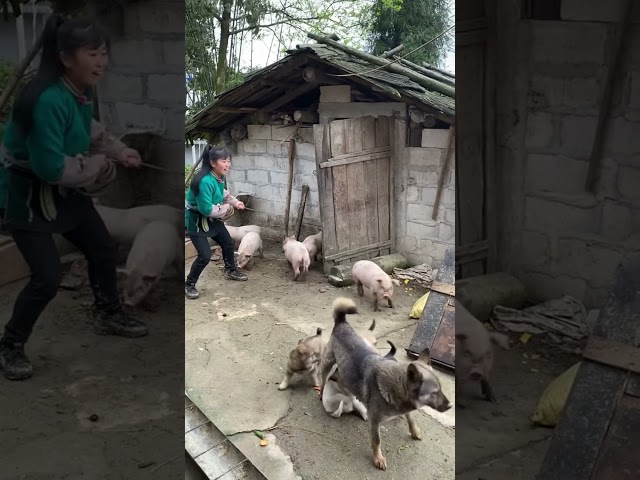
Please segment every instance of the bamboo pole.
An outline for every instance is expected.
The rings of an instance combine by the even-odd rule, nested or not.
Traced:
[[[295,139],[291,138],[289,142],[288,157],[289,163],[288,178],[287,193],[287,197],[285,209],[284,228],[285,226],[285,238],[289,233],[289,225],[290,211],[292,191],[293,177],[293,173],[295,153]]]

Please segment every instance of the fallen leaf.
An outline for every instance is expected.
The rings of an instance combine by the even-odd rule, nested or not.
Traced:
[[[262,439],[260,442],[260,446],[266,446],[268,445],[268,441],[266,439]]]

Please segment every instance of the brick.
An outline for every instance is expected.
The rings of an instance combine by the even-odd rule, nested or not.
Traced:
[[[242,140],[239,144],[241,147],[241,151],[248,153],[266,153],[266,140]]]
[[[320,103],[346,103],[351,102],[351,90],[350,85],[337,85],[333,86],[320,86]]]
[[[571,277],[565,275],[557,276],[552,276],[547,274],[535,273],[525,273],[519,276],[526,288],[527,293],[535,301],[543,301],[557,298],[559,293],[572,296],[578,300],[584,301],[588,283],[584,279]]]
[[[532,105],[537,108],[568,110],[589,110],[597,107],[597,100],[600,94],[596,78],[564,78],[541,76],[535,76],[532,80],[529,98]]]
[[[245,182],[246,180],[246,172],[243,170],[233,169],[231,170],[230,170],[227,176],[228,180],[234,182]]]
[[[533,34],[531,56],[534,62],[557,64],[570,64],[593,63],[599,66],[603,63],[604,55],[604,47],[606,43],[608,26],[604,24],[587,24],[583,23],[571,24],[559,21],[546,21],[531,23]]]
[[[247,176],[247,181],[253,183],[269,183],[269,175],[267,171],[261,170],[249,170],[246,172]]]
[[[531,154],[527,156],[526,178],[527,192],[548,192],[568,194],[583,194],[588,164],[585,160],[577,160],[563,156]]]
[[[239,169],[245,169],[249,168],[253,166],[253,157],[245,155],[239,154],[233,156],[232,160],[232,164],[231,166],[232,170]]]
[[[561,3],[561,18],[565,20],[587,22],[617,22],[619,21],[623,5],[623,0],[610,0],[606,2],[595,0],[563,0]],[[636,8],[631,17],[632,22],[640,22],[640,13]]]
[[[110,64],[111,68],[118,67],[134,67],[139,70],[144,71],[143,69],[149,67],[156,67],[162,64],[162,54],[157,43],[150,40],[134,40],[129,39],[112,42],[110,52]],[[184,55],[181,61],[184,66]]]
[[[456,221],[456,213],[455,208],[451,209],[447,209],[445,215],[445,221],[450,224],[455,225]]]
[[[583,278],[592,286],[599,287],[605,287],[611,284],[615,271],[623,256],[622,250],[617,250],[603,246],[592,245],[589,241],[578,239],[566,239],[558,241],[558,254],[557,267],[559,271],[567,275],[576,277]]]
[[[416,185],[423,186],[432,186],[437,185],[438,179],[438,172],[434,171],[428,172],[418,171],[414,170],[414,171],[409,172],[409,182],[413,181]]]
[[[421,187],[421,194],[422,204],[432,206],[435,204],[435,200],[437,192],[437,187]]]
[[[272,125],[247,125],[248,138],[252,140],[270,140],[272,133]]]
[[[299,135],[302,139],[302,141],[307,143],[314,144],[314,137],[313,128],[309,127],[303,127],[305,128],[300,128],[298,132]]]
[[[272,184],[279,185],[287,185],[288,179],[288,174],[286,173],[277,172],[271,171],[273,172],[269,172],[270,180]]]
[[[437,239],[439,226],[437,224],[434,226],[429,226],[414,222],[408,221],[406,225],[406,235],[415,238],[419,240],[428,239]]]
[[[266,184],[268,185],[262,185],[252,186],[255,190],[255,197],[266,200],[280,200],[280,196],[278,192],[279,187]]]
[[[527,198],[525,202],[525,228],[529,230],[563,234],[589,233],[596,231],[599,219],[599,212],[597,208],[580,208],[567,205],[554,201],[536,198]]]
[[[288,142],[282,143],[279,141],[267,140],[267,150],[266,150],[268,154],[283,157],[288,157]]]
[[[421,199],[421,188],[414,186],[408,186],[406,192],[406,201],[410,203],[420,203]]]
[[[315,159],[315,145],[308,143],[296,143],[295,149],[295,153],[296,157],[305,157]]]
[[[181,105],[185,103],[184,94],[184,86],[185,82],[184,75],[177,75],[173,74],[159,75],[148,75],[148,82],[147,86],[148,90],[148,96],[150,99],[171,104],[176,104]]]
[[[141,31],[147,33],[158,33],[165,34],[169,33],[184,34],[185,30],[185,25],[184,21],[185,15],[185,3],[176,1],[170,2],[147,2],[138,6],[139,10],[138,20]],[[154,8],[153,3],[162,5]]]
[[[316,165],[315,161],[313,161],[301,158],[296,158],[294,162],[294,172],[307,175],[313,175],[316,170]],[[286,161],[288,162],[288,158]]]
[[[626,240],[631,234],[633,229],[633,214],[631,209],[626,206],[617,204],[611,201],[607,201],[603,204],[600,232],[603,237],[609,240],[616,241]]]
[[[437,148],[408,147],[404,149],[407,157],[408,164],[411,166],[422,166],[439,167],[441,162],[442,150]]]
[[[566,116],[561,119],[559,143],[562,151],[577,158],[587,159],[591,151],[592,145],[592,140],[595,134],[595,130],[597,122],[596,117],[588,116],[589,117],[579,116]]]
[[[233,183],[233,189],[234,195],[238,195],[243,193],[247,194],[254,195],[254,191],[255,189],[254,185],[248,183],[236,181],[234,182]]]
[[[548,113],[529,113],[527,120],[526,135],[525,143],[528,148],[543,148],[551,145],[553,138],[553,122],[552,115]]]
[[[443,189],[441,193],[441,205],[455,206],[455,191],[453,190],[447,189]]]
[[[548,264],[551,259],[552,252],[548,236],[544,233],[528,231],[522,231],[522,255],[525,260],[527,266],[533,267],[537,267]]]
[[[454,238],[455,236],[455,228],[449,225],[445,224],[440,224],[438,234],[438,238],[443,241],[448,241]]]
[[[448,143],[449,129],[422,129],[422,135],[421,146],[427,148],[447,149]]]
[[[301,189],[303,184],[307,184],[310,190],[317,190],[317,181],[315,177],[311,175],[298,174],[294,174],[293,183],[294,188]]]
[[[292,137],[296,129],[296,126],[273,126],[272,131],[272,139],[277,141],[281,141],[288,140]]]
[[[414,253],[418,251],[419,246],[419,242],[416,238],[410,237],[405,236],[404,241],[404,250],[408,252]]]
[[[166,138],[173,140],[184,140],[185,136],[185,113],[184,108],[178,110],[174,109],[167,112],[167,125]]]
[[[284,172],[288,172],[288,163],[286,159],[279,158],[275,157],[265,156],[255,156],[253,159],[253,163],[257,169],[261,169],[269,171]]]
[[[406,215],[408,221],[414,221],[418,220],[431,226],[437,226],[438,221],[437,223],[431,219],[431,210],[426,205],[409,203],[407,204]]]
[[[164,135],[166,131],[167,126],[165,113],[162,109],[145,105],[132,104],[128,103],[117,103],[115,107],[119,125],[123,130],[134,129],[146,130],[157,135]]]
[[[119,101],[127,101],[142,102],[143,88],[142,77],[138,75],[123,75],[111,73],[105,77],[105,81],[99,86],[99,94],[107,98],[116,99]]]
[[[640,150],[640,135],[637,134],[640,130],[640,122],[631,122],[621,116],[610,121],[610,125],[607,131],[607,136],[604,149],[606,154],[614,155],[621,154],[637,155]]]
[[[442,243],[430,240],[421,240],[420,247],[422,253],[426,256],[430,256],[436,261],[441,261],[444,257],[445,252],[450,245],[446,243]]]
[[[166,41],[162,43],[163,55],[164,63],[168,65],[182,67],[180,68],[184,69],[185,54],[185,44],[184,40],[174,40],[170,41]]]
[[[618,190],[622,196],[631,199],[640,199],[640,169],[626,166],[622,166],[619,170],[618,177]]]

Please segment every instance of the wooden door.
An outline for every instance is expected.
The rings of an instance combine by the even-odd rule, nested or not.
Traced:
[[[394,123],[390,117],[369,117],[338,120],[325,124],[314,125],[318,185],[323,235],[324,270],[327,274],[332,266],[387,254],[393,251],[392,193],[393,180],[392,141],[394,134]]]
[[[496,217],[495,207],[494,130],[495,117],[494,102],[494,62],[489,33],[491,0],[459,0],[456,6],[456,130],[456,277],[463,278],[495,271]]]

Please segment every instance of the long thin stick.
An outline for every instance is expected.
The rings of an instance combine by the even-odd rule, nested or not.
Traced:
[[[291,201],[292,191],[293,177],[293,173],[295,153],[295,139],[291,137],[289,144],[288,155],[289,165],[288,178],[287,193],[287,197],[285,209],[284,228],[285,226],[285,236],[288,236],[289,232],[290,205]]]
[[[448,140],[446,149],[444,152],[444,157],[442,161],[442,165],[440,167],[440,172],[437,187],[436,196],[434,200],[434,204],[432,212],[432,219],[435,220],[437,216],[440,199],[444,182],[444,177],[447,170],[448,161],[453,143],[453,140],[455,136],[455,127],[451,125],[448,134]]]
[[[309,186],[305,184],[302,187],[302,194],[300,203],[299,207],[295,234],[296,236],[296,240],[299,240],[302,224],[306,202],[307,197],[309,190]]]

